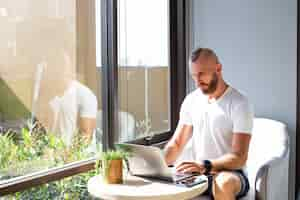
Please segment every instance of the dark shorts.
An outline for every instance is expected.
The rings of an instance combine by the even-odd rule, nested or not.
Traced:
[[[236,195],[236,199],[242,198],[242,197],[246,196],[250,188],[249,181],[247,177],[242,170],[232,170],[234,171],[229,171],[231,172],[239,177],[241,182],[241,188],[240,192]],[[213,199],[212,187],[213,181],[213,175],[208,175],[208,188],[203,194],[203,195],[207,195],[211,197]]]

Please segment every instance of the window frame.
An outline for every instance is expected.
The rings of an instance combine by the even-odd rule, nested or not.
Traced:
[[[143,138],[127,142],[132,143],[150,145],[161,146],[169,140],[176,128],[179,117],[180,106],[186,94],[187,68],[187,57],[188,53],[187,49],[189,30],[186,25],[189,24],[188,4],[188,0],[169,0],[169,50],[170,82],[170,105],[169,114],[171,122],[169,131],[158,134],[151,138]],[[103,150],[113,149],[114,139],[118,133],[118,119],[117,115],[118,111],[118,83],[117,32],[117,0],[101,0],[101,23],[102,33],[101,37],[102,53],[102,67],[96,70],[102,70],[102,94],[103,144]],[[53,181],[56,181],[74,175],[92,170],[95,164],[96,158],[92,158],[75,162],[58,167],[41,171],[31,174],[10,179],[0,183],[0,196],[2,196],[10,194]]]
[[[298,0],[297,3],[297,51],[297,95],[296,108],[297,106],[296,121],[296,150],[295,155],[296,153],[295,168],[295,181],[292,187],[294,187],[294,195],[297,199],[298,193],[298,191],[300,187],[300,157],[299,159],[300,151],[300,136],[299,138],[300,130],[300,82],[299,78],[300,76],[300,48],[299,50],[300,44],[300,35],[299,31],[300,29],[300,13],[299,15],[300,4]]]
[[[169,81],[170,89],[170,107],[169,112],[170,122],[170,129],[169,131],[154,135],[153,137],[146,137],[130,141],[127,143],[162,146],[161,144],[167,142],[172,136],[177,126],[179,118],[179,113],[182,101],[183,101],[187,91],[188,61],[189,52],[188,49],[190,42],[189,43],[190,30],[189,26],[190,22],[189,7],[189,0],[169,0],[169,49],[170,83]]]

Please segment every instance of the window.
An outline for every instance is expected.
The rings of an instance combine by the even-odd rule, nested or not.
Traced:
[[[96,18],[101,18],[100,0],[83,1],[77,0],[62,1],[58,0],[28,0],[20,2],[16,0],[4,0],[0,7],[0,24],[3,30],[0,40],[0,94],[1,98],[0,105],[0,185],[7,183],[19,177],[44,170],[50,169],[93,157],[97,149],[102,149],[101,136],[101,128],[99,118],[99,111],[101,95],[98,84],[101,80],[96,67],[96,44],[101,47],[101,40],[96,42],[96,33],[100,27],[95,24]],[[101,52],[98,46],[97,55]]]
[[[118,79],[119,111],[119,136],[116,141],[128,141],[145,137],[150,137],[157,133],[166,132],[170,130],[170,121],[169,117],[170,107],[170,95],[169,78],[170,74],[169,69],[169,10],[169,0],[118,0]]]
[[[185,51],[185,1],[181,0],[126,0],[71,0],[67,1],[55,0],[25,0],[21,2],[14,0],[5,0],[0,7],[0,24],[3,29],[0,41],[0,133],[0,145],[7,147],[0,150],[1,159],[9,160],[18,153],[12,163],[21,166],[15,171],[6,171],[12,162],[0,162],[0,196],[90,170],[94,167],[93,148],[104,149],[113,148],[114,142],[132,142],[151,145],[169,139],[176,127],[180,105],[185,95],[185,72],[186,68]],[[86,119],[92,125],[96,120],[96,125],[90,127],[83,123]],[[142,18],[146,23],[137,24],[136,17]],[[80,143],[84,146],[78,145],[68,151],[64,148]],[[78,135],[85,136],[75,143]],[[38,148],[21,148],[27,146],[35,147],[39,144]],[[88,141],[87,145],[79,141]],[[77,91],[83,89],[82,93]]]

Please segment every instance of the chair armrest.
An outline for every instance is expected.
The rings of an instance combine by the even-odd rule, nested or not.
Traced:
[[[289,156],[289,152],[287,151],[280,157],[276,157],[272,159],[269,160],[263,164],[261,166],[258,171],[256,175],[255,182],[255,199],[258,200],[277,200],[288,199],[288,176]]]

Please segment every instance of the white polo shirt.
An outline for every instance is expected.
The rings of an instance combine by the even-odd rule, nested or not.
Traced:
[[[236,133],[240,133],[251,134],[253,123],[253,110],[246,97],[244,96],[235,89],[229,86],[221,97],[216,100],[209,100],[207,95],[203,94],[200,88],[187,95],[181,107],[179,124],[191,125],[193,126],[192,147],[192,158],[196,161],[201,161],[205,159],[215,159],[231,151],[232,136]]]

